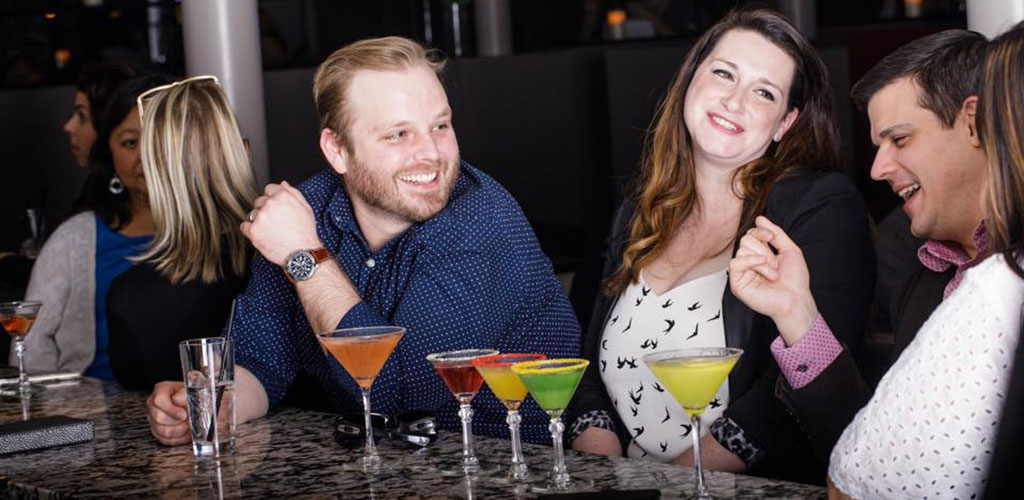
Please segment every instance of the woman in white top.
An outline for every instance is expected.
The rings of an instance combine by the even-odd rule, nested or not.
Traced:
[[[993,255],[967,272],[959,287],[937,308],[880,382],[872,398],[847,427],[832,452],[829,470],[830,498],[886,499],[917,498],[979,498],[984,490],[1019,335],[1024,294],[1024,271],[1021,266],[1024,237],[1024,133],[1020,126],[1024,121],[1024,26],[1020,25],[993,41],[987,56],[975,125],[989,161],[987,209]],[[746,276],[751,295],[770,296],[774,286],[795,288],[801,272],[789,250],[796,248],[779,228],[759,219],[760,228],[743,237],[750,249],[733,265],[733,274]],[[779,250],[779,262],[789,259],[791,266],[787,271],[764,251],[768,242]],[[781,269],[776,273],[759,266],[771,262]]]

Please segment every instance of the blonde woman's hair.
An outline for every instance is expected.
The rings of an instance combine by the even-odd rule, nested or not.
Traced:
[[[172,282],[177,283],[200,279],[205,283],[212,283],[226,276],[221,262],[226,262],[235,276],[243,276],[247,263],[247,243],[239,228],[257,195],[256,184],[245,145],[225,94],[213,79],[183,82],[144,96],[144,114],[142,121],[141,156],[155,228],[154,238],[148,249],[136,260],[148,262]]]
[[[403,37],[390,36],[363,40],[350,44],[335,51],[319,66],[314,78],[313,91],[320,129],[329,129],[335,132],[344,145],[348,146],[347,130],[351,122],[347,100],[347,89],[354,75],[361,70],[388,71],[399,71],[418,66],[425,66],[438,74],[443,70],[445,62],[439,51],[426,49],[417,42]]]

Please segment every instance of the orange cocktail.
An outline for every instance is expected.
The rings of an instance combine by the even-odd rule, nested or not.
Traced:
[[[402,337],[406,331],[403,327],[389,326],[341,329],[319,334],[317,336],[323,348],[332,355],[355,380],[360,385],[364,407],[366,448],[364,453],[362,469],[367,472],[373,472],[380,469],[382,461],[376,450],[373,438],[373,428],[371,422],[370,393],[372,384]]]
[[[19,370],[19,380],[18,393],[24,395],[41,390],[41,387],[30,384],[24,366],[24,338],[28,333],[42,305],[40,301],[17,301],[13,302],[0,303],[0,324],[8,334],[12,336],[15,343],[15,349],[18,360]],[[6,394],[11,394],[13,391],[2,391]]]
[[[374,336],[353,336],[321,337],[320,340],[323,347],[334,356],[361,388],[369,388],[403,335],[401,331],[394,331]]]

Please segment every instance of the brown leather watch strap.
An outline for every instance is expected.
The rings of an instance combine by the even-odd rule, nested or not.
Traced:
[[[333,258],[329,251],[325,248],[322,247],[320,248],[310,250],[310,253],[314,260],[315,264],[319,264],[327,260]]]

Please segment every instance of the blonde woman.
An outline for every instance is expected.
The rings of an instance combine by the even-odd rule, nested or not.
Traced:
[[[238,228],[258,194],[247,152],[227,99],[214,77],[197,77],[149,90],[137,99],[143,130],[141,140],[142,162],[154,224],[154,237],[149,247],[135,259],[139,263],[112,283],[107,302],[111,363],[116,379],[127,388],[148,389],[160,380],[181,378],[176,344],[185,338],[219,334],[229,314],[231,300],[244,287],[249,253],[247,243]]]

